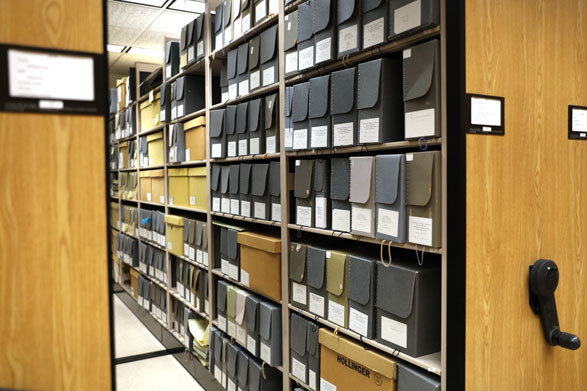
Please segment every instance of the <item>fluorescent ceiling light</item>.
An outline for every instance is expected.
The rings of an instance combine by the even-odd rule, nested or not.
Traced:
[[[119,1],[132,3],[144,5],[159,7],[163,6],[167,0],[119,0]]]
[[[146,56],[162,58],[164,57],[164,52],[160,50],[154,49],[149,49],[134,47],[133,47],[126,53],[134,55]]]
[[[125,47],[126,46],[117,45],[107,44],[107,51],[110,52],[117,53],[121,53]]]
[[[200,14],[205,12],[205,3],[201,1],[189,0],[176,0],[170,5],[169,9],[185,11],[196,13],[200,13]]]

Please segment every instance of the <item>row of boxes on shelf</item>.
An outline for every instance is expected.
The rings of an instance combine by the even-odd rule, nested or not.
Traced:
[[[295,187],[296,223],[299,225],[339,231],[401,243],[408,242],[436,248],[441,247],[441,154],[438,150],[414,153],[310,160],[295,160]]]
[[[128,137],[136,133],[136,111],[134,105],[133,107],[125,108],[115,114],[114,120],[109,121],[110,139],[111,143],[120,139]]]
[[[388,263],[382,259],[337,249],[330,250],[327,246],[317,246],[291,242],[289,271],[291,304],[356,333],[414,357],[418,357],[440,351],[440,266],[431,262],[423,266],[419,266],[401,256],[396,255]]]
[[[277,33],[278,31],[277,24],[258,35],[243,43],[233,50],[228,51],[227,56],[226,68],[222,67],[220,80],[221,96],[222,102],[246,95],[262,87],[270,86],[278,81],[279,77],[278,70],[278,44]]]
[[[138,176],[137,172],[120,172],[118,176],[119,192],[120,198],[124,200],[137,200],[137,186],[138,182],[137,180]]]
[[[320,355],[319,332],[320,328],[318,324],[299,315],[292,312],[290,315],[290,373],[296,378],[304,384],[308,385],[311,390],[316,391],[320,391]]]
[[[262,364],[264,363],[241,348],[238,344],[231,342],[231,338],[221,331],[214,327],[211,327],[210,338],[210,360],[209,371],[221,385],[225,390],[272,391],[278,391],[282,390],[282,373],[276,369]]]
[[[138,243],[138,264],[132,266],[138,267],[141,272],[160,282],[160,283],[167,286],[167,268],[165,252],[145,243]]]
[[[140,215],[139,234],[142,239],[149,241],[165,248],[166,244],[166,232],[165,213],[159,211],[140,208]]]
[[[184,257],[204,266],[208,266],[208,247],[207,224],[201,221],[185,218],[181,216],[171,215],[166,215],[165,219],[167,234],[167,248],[170,253],[179,257]]]
[[[213,164],[212,169],[211,187],[212,195],[212,211],[226,213],[264,220],[281,221],[280,184],[280,164],[277,160],[269,163],[257,163],[253,164],[245,163],[226,165]]]
[[[138,304],[153,314],[153,316],[160,320],[167,325],[167,295],[166,291],[145,277],[141,275],[138,278]]]
[[[126,285],[130,284],[131,280],[130,271],[133,269],[123,262],[113,253],[113,278],[115,282],[121,285]]]
[[[125,205],[123,204],[121,208],[121,231],[131,236],[138,237],[138,230],[139,226],[138,221],[138,208],[133,206]]]
[[[170,65],[166,57],[166,78],[170,78],[179,72],[179,68],[183,68],[196,62],[204,58],[206,51],[206,37],[208,34],[205,25],[205,15],[202,13],[195,19],[181,29],[181,38],[176,51],[177,54],[175,58],[179,60],[179,66],[173,68],[173,59],[170,69],[167,67]],[[213,32],[216,21],[215,15],[210,15],[211,29]],[[212,49],[213,51],[215,42],[211,38]]]
[[[239,345],[246,349],[255,357],[259,358],[272,367],[280,366],[282,362],[282,349],[281,306],[251,293],[245,289],[240,288],[220,278],[217,282],[217,326],[230,337],[234,338]]]
[[[263,22],[272,15],[277,15],[279,11],[279,0],[226,0],[218,5],[215,10],[215,22],[213,26],[215,45],[217,51],[243,35],[250,29]]]
[[[138,241],[136,238],[126,235],[120,232],[117,237],[117,255],[118,259],[127,264],[134,267],[139,267],[139,260]]]
[[[208,361],[210,355],[209,350],[210,338],[210,325],[208,320],[193,312],[181,302],[172,297],[172,317],[171,328],[181,337],[183,343],[190,351],[195,352],[199,360],[207,367]]]
[[[209,314],[208,285],[208,272],[201,268],[190,264],[175,257],[175,262],[171,262],[173,273],[172,286],[175,286],[177,291],[180,296],[189,303],[200,313]]]
[[[111,169],[115,170],[120,169],[137,168],[137,155],[136,140],[129,140],[120,143],[116,145],[111,146],[111,154],[110,158],[111,164]]]
[[[212,158],[222,158],[239,156],[254,155],[279,152],[279,139],[278,94],[273,94],[264,97],[233,105],[229,105],[225,108],[210,111],[210,141]]]
[[[285,73],[287,77],[319,65],[323,65],[335,59],[343,57],[438,25],[440,18],[439,2],[435,0],[428,1],[380,0],[364,2],[359,0],[311,0],[298,5],[297,9],[285,16],[284,48],[286,59]]]
[[[127,76],[117,80],[115,89],[111,89],[111,102],[110,113],[113,114],[118,111],[120,112],[127,107],[136,100],[136,91],[135,68],[129,68],[129,76]],[[114,107],[112,102],[116,102],[117,106],[117,110],[112,110]],[[115,94],[117,98],[113,99]]]
[[[345,146],[375,143],[394,142],[423,137],[437,137],[441,135],[440,60],[439,40],[432,40],[404,51],[403,68],[401,59],[383,58],[361,63],[356,67],[333,72],[287,88],[285,113],[286,123],[285,150],[299,150]]]
[[[161,86],[161,90],[158,109],[155,102],[153,110],[158,110],[159,118],[160,122],[168,122],[188,115],[201,110],[205,108],[205,80],[204,76],[190,76],[186,75],[181,77],[174,81],[169,83],[165,83]],[[212,102],[218,102],[220,98],[219,78],[212,77],[211,85]]]

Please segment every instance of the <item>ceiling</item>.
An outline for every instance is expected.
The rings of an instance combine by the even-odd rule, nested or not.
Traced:
[[[109,51],[108,56],[111,76],[119,76],[128,75],[129,68],[134,66],[136,62],[156,64],[162,64],[163,60],[165,41],[171,39],[179,40],[181,28],[197,17],[200,13],[194,12],[172,10],[172,8],[186,6],[201,12],[205,9],[204,1],[194,0],[108,0],[108,44],[122,47],[120,53]],[[143,4],[136,4],[135,1],[150,4],[157,4],[161,6],[151,6]],[[136,49],[142,52],[138,54],[131,54]]]

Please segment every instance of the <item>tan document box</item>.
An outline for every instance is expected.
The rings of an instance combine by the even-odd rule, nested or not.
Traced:
[[[165,215],[166,228],[167,240],[167,248],[169,252],[177,256],[183,257],[184,255],[183,248],[183,217],[179,216],[169,215]]]
[[[281,301],[281,241],[279,237],[272,236],[251,232],[239,232],[237,239],[240,245],[241,257],[240,263],[241,271],[241,282],[256,291],[277,301]]]
[[[189,193],[188,170],[187,168],[179,168],[175,169],[168,169],[169,183],[169,205],[179,206],[184,207],[189,207]]]
[[[186,150],[185,153],[185,161],[191,161],[206,160],[206,116],[201,116],[184,123],[185,145]]]
[[[189,204],[190,208],[194,208],[202,210],[207,210],[207,194],[206,171],[206,166],[201,167],[194,167],[188,169],[189,186]]]

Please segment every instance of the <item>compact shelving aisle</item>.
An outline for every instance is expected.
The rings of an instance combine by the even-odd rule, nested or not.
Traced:
[[[164,146],[164,162],[162,166],[134,169],[139,176],[141,171],[163,167],[165,175],[165,205],[140,201],[140,179],[137,188],[137,201],[118,201],[120,206],[124,203],[136,204],[139,209],[143,206],[164,210],[165,214],[176,214],[188,217],[205,217],[207,224],[209,262],[207,269],[186,257],[177,258],[208,271],[209,314],[204,314],[180,296],[171,286],[171,256],[168,250],[151,242],[145,242],[166,251],[167,285],[162,285],[154,279],[148,278],[167,291],[167,324],[159,322],[171,332],[171,298],[179,301],[195,312],[216,324],[215,283],[217,279],[225,279],[250,291],[251,289],[225,275],[215,267],[214,222],[279,229],[281,240],[281,278],[282,338],[283,364],[277,368],[283,373],[283,390],[292,389],[298,381],[290,375],[289,344],[289,321],[291,312],[302,314],[330,328],[386,353],[392,355],[440,376],[444,390],[446,386],[446,329],[447,299],[446,209],[447,183],[446,163],[447,143],[446,108],[446,67],[445,0],[441,0],[441,21],[440,26],[333,61],[324,66],[319,66],[291,77],[285,77],[284,28],[285,15],[295,10],[303,1],[297,0],[285,6],[283,1],[279,1],[279,15],[272,15],[239,38],[232,41],[223,48],[210,52],[212,38],[210,16],[220,1],[207,1],[205,17],[206,41],[206,54],[204,58],[180,71],[176,76],[162,82],[171,82],[184,75],[204,75],[206,86],[206,108],[197,112],[166,123],[145,132],[140,132],[140,103],[150,98],[149,94],[141,96],[134,105],[137,117],[137,134],[118,142],[133,139],[139,144],[139,137],[161,130],[166,141],[170,125],[202,116],[206,116],[206,160],[175,164],[168,163],[168,147]],[[383,241],[330,230],[304,227],[294,224],[289,213],[291,200],[290,191],[290,164],[298,157],[344,156],[380,152],[406,151],[413,152],[420,150],[422,141],[404,141],[361,146],[342,147],[316,150],[285,151],[285,96],[286,86],[369,60],[400,52],[416,44],[433,38],[440,38],[441,56],[441,92],[442,123],[441,138],[427,138],[425,144],[442,152],[442,247],[424,250],[442,263],[441,352],[417,358],[411,357],[374,341],[368,340],[349,330],[338,328],[335,324],[289,304],[289,249],[291,233],[305,233],[325,238],[329,237],[348,242],[362,242],[373,246],[380,245]],[[178,167],[206,166],[207,188],[211,188],[212,164],[221,164],[235,162],[263,162],[280,161],[281,223],[250,218],[212,211],[212,198],[209,191],[206,211],[169,205],[168,169]],[[210,111],[273,93],[278,93],[279,104],[280,153],[212,159],[210,141]],[[227,58],[227,52],[238,47],[242,43],[275,25],[281,26],[278,30],[279,78],[276,83],[223,103],[212,102],[212,77],[219,75],[219,63]],[[411,251],[422,251],[421,247],[410,244],[399,244],[392,243],[391,247]],[[137,67],[137,81],[140,70],[145,70]],[[137,234],[139,242],[145,241]],[[123,170],[114,170],[119,174]]]

